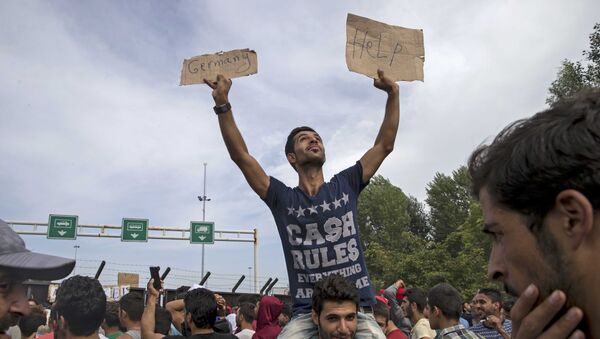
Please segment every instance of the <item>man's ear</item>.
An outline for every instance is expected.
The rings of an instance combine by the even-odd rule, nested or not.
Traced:
[[[294,165],[296,161],[296,157],[295,153],[287,153],[286,155],[287,159],[290,164]]]
[[[561,222],[561,231],[569,240],[569,249],[576,250],[591,233],[593,229],[593,223],[594,212],[592,204],[583,194],[576,190],[569,189],[563,191],[558,194],[555,200],[555,205],[553,211],[551,211],[552,215],[557,216]]]
[[[314,309],[313,309],[311,313],[311,317],[313,322],[316,326],[319,326],[319,316]]]

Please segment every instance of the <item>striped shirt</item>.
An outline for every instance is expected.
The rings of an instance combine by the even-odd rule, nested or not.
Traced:
[[[485,326],[483,322],[470,327],[470,330],[474,332],[487,339],[503,339],[502,335],[494,328],[489,328]],[[502,326],[505,332],[510,336],[512,329],[512,324],[510,320],[503,320]]]
[[[483,339],[483,337],[465,328],[461,323],[457,325],[453,326],[443,329],[439,333],[434,339],[460,339],[458,338],[467,339]]]

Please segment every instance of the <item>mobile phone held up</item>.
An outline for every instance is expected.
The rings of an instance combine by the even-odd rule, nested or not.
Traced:
[[[158,266],[154,266],[150,267],[151,278],[153,279],[153,287],[158,291],[160,290],[161,284],[161,280],[159,275],[160,267]]]

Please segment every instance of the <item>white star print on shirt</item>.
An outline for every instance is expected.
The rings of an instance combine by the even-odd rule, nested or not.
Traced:
[[[341,202],[340,202],[341,200],[340,199],[336,199],[333,201],[334,207],[335,208],[340,208],[341,206]]]
[[[304,213],[305,209],[303,209],[300,205],[297,211],[296,210],[297,214],[297,217],[304,216]]]
[[[319,205],[323,210],[324,213],[324,211],[328,211],[330,210],[329,206],[329,202],[328,204],[324,199],[323,204]]]
[[[349,201],[349,195],[347,193],[343,193],[343,196],[341,200],[344,201],[344,202],[346,205]]]
[[[314,206],[314,205],[310,207],[308,207],[308,209],[310,212],[310,214],[318,214],[317,207],[318,206]]]
[[[292,215],[294,212],[295,211],[294,208],[290,207],[286,208],[288,209],[288,215]]]

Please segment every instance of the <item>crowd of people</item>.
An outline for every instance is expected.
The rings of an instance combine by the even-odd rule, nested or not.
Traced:
[[[377,295],[369,277],[358,228],[357,207],[358,196],[393,148],[399,123],[399,86],[379,71],[373,85],[387,94],[384,118],[373,146],[352,166],[338,173],[327,183],[324,178],[325,149],[320,135],[310,127],[295,128],[288,136],[285,147],[286,158],[298,175],[298,187],[291,188],[267,174],[248,150],[234,119],[228,95],[233,82],[219,75],[215,81],[204,80],[212,91],[221,132],[231,158],[241,170],[249,185],[271,210],[281,239],[290,285],[291,306],[272,296],[237,301],[237,305],[227,305],[223,297],[201,286],[194,286],[162,308],[157,305],[160,293],[149,281],[146,297],[132,292],[122,297],[117,305],[108,303],[99,281],[76,275],[62,281],[46,322],[41,323],[43,311],[27,302],[22,284],[24,279],[56,280],[68,276],[76,263],[72,260],[28,251],[22,239],[4,222],[0,221],[0,305],[1,335],[15,339],[30,336],[87,339],[103,337],[126,339],[189,337],[204,338],[437,338],[600,338],[598,276],[593,269],[600,247],[600,92],[592,91],[567,100],[543,112],[509,125],[488,145],[481,145],[470,157],[469,166],[474,196],[479,199],[483,214],[483,231],[493,239],[488,268],[488,277],[503,284],[506,292],[518,300],[505,302],[500,291],[482,287],[469,303],[464,303],[460,292],[445,282],[425,290],[399,280]]]

